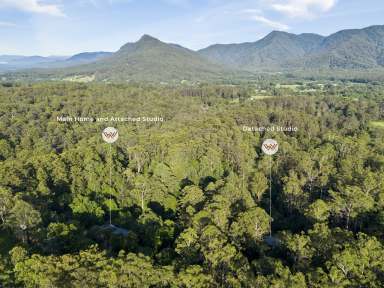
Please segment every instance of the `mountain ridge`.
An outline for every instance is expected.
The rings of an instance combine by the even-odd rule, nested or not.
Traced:
[[[226,65],[234,66],[238,69],[253,71],[306,68],[351,69],[367,69],[371,68],[384,67],[384,25],[375,25],[360,29],[348,29],[339,31],[328,36],[324,36],[312,33],[295,34],[281,31],[273,31],[258,41],[234,44],[218,44],[212,45],[198,51],[199,54],[213,61]]]
[[[102,58],[110,56],[113,52],[98,51],[96,52],[82,52],[74,55],[66,59],[66,61],[94,61],[102,59]]]
[[[273,31],[258,41],[229,44],[215,44],[199,50],[195,51],[174,43],[166,43],[148,34],[144,34],[138,41],[125,43],[117,52],[88,52],[76,54],[61,62],[45,63],[36,68],[50,68],[39,70],[40,74],[51,75],[51,79],[65,79],[74,80],[83,79],[101,81],[112,81],[125,82],[130,81],[175,82],[186,80],[195,82],[212,80],[217,81],[253,77],[254,73],[264,72],[269,73],[298,71],[307,69],[314,70],[333,70],[384,69],[384,25],[374,25],[361,29],[347,29],[325,36],[313,33],[305,33],[297,34],[281,31]],[[0,70],[2,65],[0,55]]]

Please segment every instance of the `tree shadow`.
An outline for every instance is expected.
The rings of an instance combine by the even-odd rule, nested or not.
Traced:
[[[192,181],[188,178],[185,178],[181,180],[180,185],[180,190],[184,189],[185,187],[194,185],[194,182]]]
[[[156,201],[152,201],[148,203],[148,207],[155,213],[163,219],[163,220],[168,219],[175,219],[175,213],[174,211],[170,209],[166,209],[163,205]]]
[[[211,176],[208,176],[200,178],[199,185],[204,191],[211,182],[215,183],[217,180],[217,179]]]

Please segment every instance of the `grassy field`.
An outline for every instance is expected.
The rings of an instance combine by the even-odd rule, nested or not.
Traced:
[[[275,97],[277,96],[265,95],[253,95],[255,96],[251,96],[250,99],[251,100],[261,100]]]
[[[384,130],[384,121],[371,121],[370,124],[371,127],[376,128],[383,128]]]

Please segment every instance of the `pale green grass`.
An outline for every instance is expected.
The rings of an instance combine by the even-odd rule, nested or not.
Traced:
[[[370,124],[371,127],[375,128],[379,128],[384,129],[384,121],[371,121]]]
[[[301,86],[302,88],[302,85],[294,84],[278,84],[277,83],[276,88],[280,89],[278,88],[290,89],[294,91],[300,90],[299,89]]]
[[[277,96],[265,95],[253,95],[255,96],[251,96],[250,99],[253,100],[260,100],[272,98]]]
[[[95,75],[90,76],[84,75],[75,75],[75,76],[64,78],[65,81],[76,82],[82,83],[86,83],[91,82],[95,80]]]

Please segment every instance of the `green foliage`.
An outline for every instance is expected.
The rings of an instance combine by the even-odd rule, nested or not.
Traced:
[[[103,84],[47,83],[8,85],[0,87],[0,138],[0,287],[267,287],[381,287],[383,282],[384,177],[384,151],[382,130],[371,127],[372,121],[382,121],[384,114],[380,110],[384,97],[384,89],[380,84],[332,83],[319,84],[314,81],[285,85],[261,79],[257,84],[242,85],[159,86]],[[77,116],[162,116],[165,122],[107,123],[58,123],[55,118],[66,115]],[[298,132],[244,132],[242,126],[288,126],[298,127]],[[263,155],[260,146],[264,138],[275,138],[280,144],[279,152],[272,159]],[[120,138],[111,148],[101,140],[100,133],[107,125],[118,127]],[[270,162],[272,175],[272,219],[269,218],[269,174]],[[277,95],[256,100],[251,96],[255,93]],[[268,236],[271,219],[272,237]],[[113,222],[109,226],[109,210]]]
[[[6,223],[7,226],[15,232],[17,236],[21,238],[23,242],[30,241],[30,232],[37,226],[41,223],[41,217],[39,211],[35,210],[29,203],[22,200],[17,199],[11,211],[10,212],[10,216]]]
[[[330,279],[333,284],[342,287],[360,287],[364,286],[375,287],[380,287],[383,280],[383,273],[384,269],[383,262],[384,259],[383,246],[377,239],[368,237],[367,235],[359,234],[358,239],[350,243],[346,244],[343,250],[338,253],[335,253],[327,264],[330,274]]]
[[[261,241],[264,235],[269,232],[269,226],[270,220],[268,215],[263,209],[256,207],[258,208],[253,208],[239,214],[236,220],[232,223],[231,228],[231,233],[235,239],[243,245],[248,246],[249,242],[256,241]]]
[[[316,221],[322,222],[327,220],[330,214],[330,209],[327,203],[324,201],[320,199],[318,199],[310,205],[306,211],[306,215],[308,218],[312,218],[315,222]]]
[[[13,196],[10,190],[2,187],[0,187],[0,215],[1,225],[4,225],[6,222],[8,217],[11,213],[11,211],[14,205],[14,201]]]

